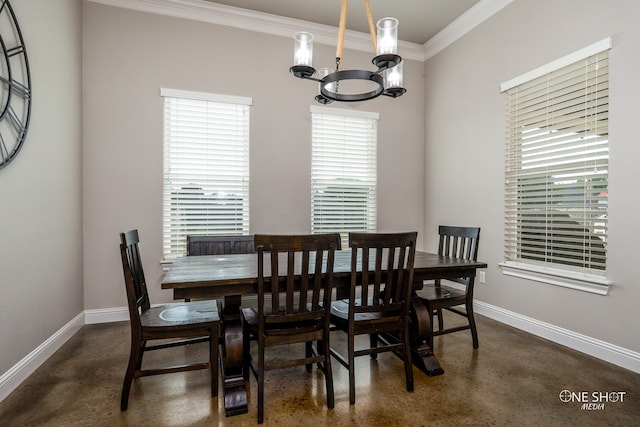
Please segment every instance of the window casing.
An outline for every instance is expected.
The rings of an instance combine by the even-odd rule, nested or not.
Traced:
[[[557,278],[584,279],[595,283],[593,291],[606,294],[607,221],[609,156],[608,135],[609,75],[608,54],[611,41],[608,39],[580,52],[580,57],[561,60],[561,66],[551,64],[542,72],[532,72],[535,76],[503,85],[507,101],[507,139],[505,185],[505,268],[513,267],[534,272],[534,280],[545,279],[539,273],[550,273],[554,278],[549,283],[559,284]]]
[[[164,99],[164,150],[163,221],[163,255],[166,260],[186,254],[186,235],[238,235],[249,234],[249,116],[250,98],[236,97],[166,89],[161,89],[161,95]]]
[[[311,215],[312,233],[322,233],[341,232],[343,248],[348,246],[348,232],[375,232],[377,228],[377,113],[373,113],[312,106],[311,110],[312,120],[311,202]]]

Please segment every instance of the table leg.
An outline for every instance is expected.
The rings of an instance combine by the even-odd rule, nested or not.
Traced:
[[[429,376],[443,375],[444,371],[440,365],[438,360],[428,343],[427,339],[432,330],[431,319],[427,309],[419,298],[415,294],[412,299],[410,315],[411,319],[410,329],[412,357],[413,364]]]
[[[223,392],[226,417],[246,413],[248,413],[247,392],[242,370],[243,345],[242,330],[240,312],[241,296],[226,296],[223,312],[223,334],[221,358],[222,362]]]

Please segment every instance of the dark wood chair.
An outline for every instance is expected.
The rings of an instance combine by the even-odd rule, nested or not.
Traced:
[[[253,235],[232,236],[194,235],[187,235],[187,256],[200,255],[215,255],[238,254],[254,253],[254,240]]]
[[[329,311],[333,281],[333,269],[337,235],[333,234],[291,235],[255,235],[255,247],[257,251],[258,287],[258,309],[246,308],[242,309],[244,348],[244,375],[247,380],[251,368],[258,381],[258,423],[262,423],[264,418],[264,377],[266,371],[305,364],[309,371],[316,362],[325,375],[327,407],[332,409],[334,405],[333,380],[332,376],[329,337],[330,332]],[[295,354],[291,354],[288,360],[268,360],[264,351],[270,347],[289,345],[295,343],[305,343],[305,357],[294,358]],[[257,366],[250,354],[250,338],[256,335],[258,344]],[[317,341],[317,350],[311,345]],[[280,304],[282,294],[284,305]]]
[[[347,358],[332,348],[331,353],[341,364],[349,370],[349,396],[350,404],[355,404],[355,357],[369,354],[374,360],[380,352],[393,351],[401,354],[405,365],[406,387],[407,391],[412,392],[414,387],[409,332],[409,313],[413,276],[413,269],[416,247],[417,232],[391,234],[373,233],[349,233],[349,244],[352,250],[351,261],[351,281],[349,298],[332,302],[331,310],[331,322],[337,328],[347,333]],[[355,350],[355,336],[363,334],[370,334],[370,346],[364,349]]]
[[[471,329],[473,348],[478,348],[478,339],[476,325],[474,317],[473,306],[474,276],[449,280],[461,286],[448,286],[441,284],[447,280],[437,280],[431,284],[425,284],[422,289],[416,292],[423,302],[430,314],[433,333],[429,338],[429,344],[433,349],[433,336],[441,335]],[[463,227],[439,226],[439,239],[438,254],[476,261],[480,234],[480,227]],[[467,325],[445,328],[442,313],[444,309],[467,318]],[[434,316],[438,317],[438,331],[433,327]],[[466,306],[464,311],[457,306]]]
[[[210,369],[211,379],[211,395],[215,397],[218,392],[218,345],[220,321],[216,300],[187,303],[175,303],[151,307],[144,275],[139,247],[139,237],[137,229],[120,234],[120,249],[122,260],[131,328],[131,346],[129,360],[124,380],[121,397],[121,410],[125,411],[128,406],[128,399],[133,379],[138,377],[202,369]],[[198,342],[209,342],[209,361],[193,364],[151,369],[142,369],[143,352],[196,343]],[[146,344],[149,340],[172,340],[151,346]]]

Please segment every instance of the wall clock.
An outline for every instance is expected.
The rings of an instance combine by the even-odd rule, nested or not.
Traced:
[[[23,145],[27,132],[30,118],[32,93],[29,67],[26,49],[19,26],[12,8],[8,0],[0,0],[0,43],[1,47],[0,58],[0,169],[6,166],[16,157]]]

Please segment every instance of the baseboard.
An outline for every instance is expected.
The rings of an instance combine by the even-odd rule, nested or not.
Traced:
[[[83,311],[70,321],[5,373],[0,376],[0,402],[4,399],[27,378],[65,343],[85,324],[85,314]]]
[[[474,312],[479,314],[562,345],[635,372],[640,374],[640,353],[596,339],[531,318],[480,301],[474,300]]]
[[[85,310],[85,324],[92,324],[107,323],[121,321],[129,321],[128,307],[117,307],[115,308]]]

